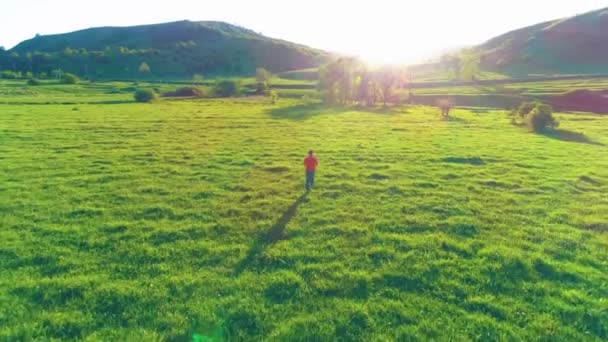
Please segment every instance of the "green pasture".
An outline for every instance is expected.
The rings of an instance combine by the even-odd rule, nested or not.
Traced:
[[[0,96],[0,341],[54,340],[155,341],[414,341],[421,340],[536,341],[604,341],[608,335],[608,117],[588,114],[558,114],[560,130],[537,135],[512,124],[505,111],[453,109],[450,119],[444,121],[436,108],[415,106],[371,109],[335,108],[282,98],[275,106],[262,99],[187,100],[132,104],[131,83],[106,83],[71,86],[48,85],[32,88],[39,95],[18,93],[27,86],[3,83]],[[320,162],[313,191],[305,195],[302,160],[309,149],[315,150]]]

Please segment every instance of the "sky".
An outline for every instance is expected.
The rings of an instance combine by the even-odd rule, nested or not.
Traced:
[[[21,41],[32,38],[37,34],[43,35],[68,32],[97,26],[127,26],[185,20],[217,20],[237,24],[268,36],[295,42],[330,51],[358,56],[372,63],[411,63],[418,62],[450,50],[482,43],[491,38],[511,30],[549,20],[567,17],[608,6],[608,0],[404,0],[302,0],[298,1],[280,0],[222,0],[218,1],[188,0],[154,1],[122,0],[88,1],[83,0],[0,0],[0,45],[9,49]]]

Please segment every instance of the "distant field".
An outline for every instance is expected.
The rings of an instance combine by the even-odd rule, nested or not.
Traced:
[[[0,103],[29,103],[33,104],[54,103],[92,103],[115,102],[130,102],[134,91],[138,86],[153,88],[160,92],[172,91],[179,87],[197,84],[187,80],[177,80],[161,82],[100,82],[96,83],[84,82],[76,86],[59,85],[56,81],[44,81],[42,86],[26,86],[26,80],[0,80]],[[588,79],[514,83],[495,85],[484,85],[474,84],[458,86],[426,87],[416,87],[413,91],[414,96],[457,96],[464,99],[465,105],[471,106],[476,103],[483,107],[508,107],[513,106],[528,98],[544,99],[565,94],[574,90],[608,91],[608,78],[590,78]],[[318,98],[317,81],[313,79],[299,79],[293,75],[317,73],[317,69],[307,69],[275,75],[270,83],[277,88],[278,94],[282,97],[300,99],[305,96],[312,98]],[[237,78],[247,91],[253,91],[256,82],[254,77],[247,78]],[[212,86],[216,79],[206,79],[201,83],[205,86]],[[396,90],[405,99],[408,89]]]
[[[307,69],[303,69],[279,73],[278,76],[284,79],[301,80],[318,81],[319,77],[319,72],[318,68],[311,68]]]
[[[423,69],[419,70],[412,70],[413,78],[414,82],[443,82],[450,81],[454,80],[454,75],[451,75],[447,70],[432,68],[427,70]],[[509,76],[495,72],[489,71],[483,71],[478,74],[476,78],[479,80],[484,80],[505,79],[509,78]]]
[[[0,340],[233,340],[308,341],[331,340],[527,340],[602,341],[608,339],[608,116],[559,114],[560,130],[550,134],[534,134],[510,124],[504,111],[456,109],[446,122],[433,107],[421,107],[363,110],[325,107],[282,98],[277,105],[249,99],[164,101],[154,104],[130,104],[131,93],[108,93],[130,84],[106,84],[37,88],[38,96],[15,94],[19,86],[5,85],[0,88],[0,225]],[[307,197],[303,192],[302,159],[308,149],[315,149],[321,162],[316,187]]]
[[[604,90],[608,90],[608,79],[606,78],[601,79],[589,78],[590,79],[559,81],[550,81],[531,83],[525,83],[506,85],[505,88],[515,90],[527,95],[558,95],[566,93],[573,90],[589,90],[593,91]]]
[[[528,101],[532,100],[553,103],[556,99],[567,95],[575,91],[608,92],[608,78],[590,78],[577,80],[560,80],[536,82],[518,82],[496,85],[470,84],[459,86],[450,86],[419,88],[413,89],[412,93],[420,103],[434,104],[438,98],[451,98],[457,105],[464,106],[500,108],[515,108],[523,101]],[[571,102],[566,109],[576,111],[585,111],[581,108],[587,104],[585,99]],[[593,110],[599,113],[608,113],[608,103],[604,105],[596,105]],[[406,88],[399,91],[403,97],[409,92]]]
[[[99,82],[95,83],[84,81],[77,85],[64,85],[52,80],[42,81],[42,85],[36,86],[30,86],[26,84],[27,80],[0,80],[0,104],[89,104],[93,103],[106,104],[132,102],[133,94],[138,87],[153,88],[159,93],[172,91],[180,87],[198,84],[186,81],[162,82]],[[280,96],[300,98],[306,95],[316,98],[316,90],[315,83],[311,81],[292,80],[277,78],[272,78],[272,85],[283,86],[278,90]],[[243,86],[246,93],[253,91],[255,84],[255,78],[238,78]],[[311,89],[289,89],[290,85],[296,87],[302,85],[311,87]],[[214,80],[205,80],[202,84],[208,87],[213,85]]]
[[[608,90],[608,79],[601,79],[590,78],[590,79],[553,81],[513,83],[495,86],[483,85],[471,85],[446,87],[418,88],[414,90],[417,93],[426,95],[441,94],[458,94],[485,95],[507,93],[536,96],[541,95],[558,95],[566,93],[573,90],[589,90],[593,91],[604,90]]]

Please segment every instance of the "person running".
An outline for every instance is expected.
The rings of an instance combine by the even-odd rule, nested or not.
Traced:
[[[318,165],[318,161],[314,154],[312,150],[311,149],[308,153],[308,157],[304,160],[305,169],[306,173],[306,184],[305,182],[306,191],[309,192],[313,186],[314,182],[314,178],[317,165]]]

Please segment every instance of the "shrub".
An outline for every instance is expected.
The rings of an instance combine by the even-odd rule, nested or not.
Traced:
[[[272,74],[270,72],[263,68],[257,68],[256,71],[256,86],[258,94],[262,94],[268,90],[270,86],[270,82],[272,78]]]
[[[76,75],[69,73],[64,73],[61,78],[61,83],[64,84],[77,84],[81,81],[80,80]]]
[[[520,118],[524,118],[539,104],[535,102],[522,102],[516,111],[517,114]]]
[[[170,97],[207,97],[209,92],[207,88],[202,87],[198,86],[187,86],[179,88],[174,91],[167,92],[163,93],[163,96]]]
[[[139,67],[138,70],[140,74],[148,74],[152,71],[151,70],[149,66],[146,62],[142,62]]]
[[[157,99],[157,94],[151,89],[139,89],[135,91],[134,97],[135,101],[140,102],[151,102]]]
[[[3,70],[0,74],[0,78],[7,79],[16,79],[18,76],[18,74],[12,71],[8,70],[4,71]]]
[[[529,128],[534,131],[538,132],[546,129],[547,128],[553,128],[558,126],[559,124],[553,115],[553,109],[550,105],[544,104],[538,104],[526,117],[526,122]]]
[[[235,80],[220,80],[215,83],[213,91],[214,95],[218,97],[229,97],[236,96],[240,95],[242,91],[240,82]]]
[[[38,80],[34,78],[30,78],[29,80],[28,78],[27,84],[31,86],[36,86],[41,84],[42,83]]]
[[[272,104],[276,104],[279,98],[279,96],[276,90],[270,90],[268,93],[269,96]]]
[[[193,83],[197,83],[199,84],[203,82],[204,80],[204,76],[200,74],[194,74],[192,78]]]

